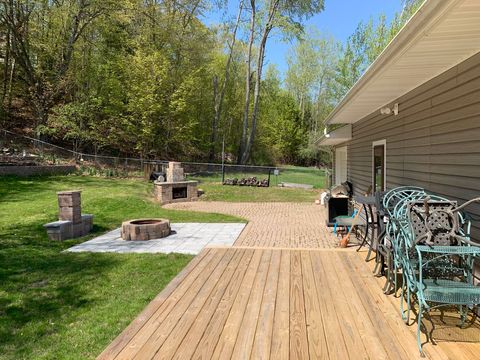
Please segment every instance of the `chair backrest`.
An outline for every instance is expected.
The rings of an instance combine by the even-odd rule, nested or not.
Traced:
[[[426,194],[424,189],[419,187],[409,186],[404,186],[402,187],[398,187],[391,190],[386,193],[383,197],[383,207],[386,213],[390,217],[394,217],[394,210],[398,203],[408,200],[412,200],[421,195]]]
[[[458,214],[453,211],[457,207],[457,203],[453,201],[449,201],[443,198],[432,199],[432,197],[427,197],[421,201],[417,200],[409,203],[407,207],[408,217],[412,240],[411,246],[417,244],[443,246],[457,245],[458,241],[455,235],[460,233]]]

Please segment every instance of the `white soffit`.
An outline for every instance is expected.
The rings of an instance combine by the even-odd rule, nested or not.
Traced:
[[[480,0],[426,0],[419,10],[402,29],[342,100],[327,118],[327,123],[354,123],[456,65],[479,52],[480,52]]]
[[[352,139],[352,126],[353,125],[349,124],[340,128],[329,133],[329,137],[323,136],[320,140],[319,138],[318,144],[319,146],[336,145],[343,143]]]

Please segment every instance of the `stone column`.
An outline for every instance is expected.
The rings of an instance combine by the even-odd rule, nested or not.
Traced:
[[[81,223],[81,191],[64,191],[62,192],[58,192],[59,218],[61,220],[65,220],[72,221],[72,223]]]
[[[167,175],[166,173],[167,178],[167,182],[179,182],[184,181],[184,171],[182,167],[180,162],[169,162],[169,165],[167,169]]]
[[[58,197],[59,211],[59,220],[68,221],[72,221],[72,234],[73,238],[83,236],[83,228],[81,210],[81,191],[64,191],[57,193]]]

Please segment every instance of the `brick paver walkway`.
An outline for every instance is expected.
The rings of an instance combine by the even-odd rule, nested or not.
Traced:
[[[248,223],[233,246],[288,248],[330,248],[335,247],[339,240],[332,235],[325,225],[324,209],[319,205],[304,203],[239,203],[217,202],[205,202],[200,201],[194,202],[173,204],[167,205],[166,208],[228,214],[247,219]]]

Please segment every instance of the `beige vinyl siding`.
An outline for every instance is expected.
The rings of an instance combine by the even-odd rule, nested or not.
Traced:
[[[355,193],[364,192],[372,183],[372,142],[386,139],[386,166],[387,188],[405,185],[421,186],[435,193],[457,200],[461,203],[475,197],[480,197],[480,53],[479,53],[428,82],[413,90],[392,103],[399,103],[399,116],[381,115],[380,111],[376,111],[353,125],[352,140],[348,142],[348,178],[353,184]],[[480,205],[476,204],[467,210],[480,217]],[[473,231],[477,233],[476,239],[480,238],[480,226],[476,222]]]

